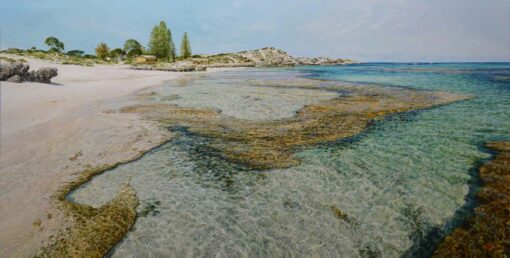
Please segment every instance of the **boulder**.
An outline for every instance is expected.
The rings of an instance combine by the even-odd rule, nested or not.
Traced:
[[[2,81],[17,82],[28,81],[44,83],[51,83],[51,78],[55,77],[58,73],[56,68],[47,67],[41,68],[36,71],[29,71],[29,65],[18,62],[13,63],[0,63],[0,80]]]
[[[41,68],[36,71],[31,71],[28,75],[28,81],[38,82],[43,83],[51,83],[51,78],[52,78],[58,75],[57,69],[56,68],[48,67],[43,67],[45,68]]]
[[[20,62],[16,62],[12,63],[1,63],[0,66],[0,80],[6,80],[15,75],[19,75],[21,77],[27,73],[29,69],[29,66]]]
[[[22,78],[18,75],[13,75],[15,76],[11,76],[8,80],[7,78],[7,82],[10,82],[19,83],[23,82]]]

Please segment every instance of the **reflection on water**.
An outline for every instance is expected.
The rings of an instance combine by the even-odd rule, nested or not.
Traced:
[[[326,144],[303,150],[296,154],[302,161],[302,165],[291,168],[266,171],[251,171],[222,159],[207,147],[207,139],[188,134],[184,128],[172,128],[179,136],[135,162],[121,166],[96,177],[69,197],[78,202],[98,206],[110,199],[124,182],[130,181],[140,198],[139,217],[132,232],[117,246],[112,255],[116,257],[220,256],[235,257],[241,256],[260,257],[288,256],[369,257],[375,256],[394,257],[407,253],[412,255],[411,248],[436,232],[440,235],[461,213],[458,208],[467,207],[465,198],[470,186],[470,171],[479,159],[489,157],[477,147],[488,139],[510,139],[510,90],[508,82],[492,80],[494,76],[510,71],[510,65],[435,65],[411,66],[383,64],[359,66],[302,68],[286,70],[265,70],[230,72],[207,75],[204,79],[227,85],[260,76],[276,80],[302,74],[322,79],[377,83],[476,94],[474,99],[428,110],[392,116],[351,141]],[[429,68],[452,71],[461,70],[465,72],[431,72]],[[414,68],[413,73],[401,70]],[[388,69],[396,70],[388,74]]]

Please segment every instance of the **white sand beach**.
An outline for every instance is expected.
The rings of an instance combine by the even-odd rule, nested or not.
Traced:
[[[0,166],[0,257],[24,257],[33,256],[41,246],[42,242],[56,231],[64,228],[62,216],[55,207],[51,195],[63,184],[72,179],[75,174],[91,166],[115,163],[122,160],[128,160],[142,152],[152,148],[169,138],[169,132],[158,127],[133,115],[103,112],[113,108],[138,90],[159,84],[163,81],[181,78],[186,74],[154,71],[137,71],[128,69],[126,65],[115,65],[88,67],[69,65],[62,65],[28,59],[31,69],[50,66],[58,69],[58,76],[53,79],[51,84],[31,83],[33,82],[17,83],[1,82],[1,119]]]

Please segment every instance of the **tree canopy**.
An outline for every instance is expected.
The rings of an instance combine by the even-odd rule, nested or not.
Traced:
[[[175,47],[172,38],[171,32],[169,28],[167,28],[166,24],[163,20],[158,25],[154,26],[151,32],[149,43],[149,52],[157,57],[162,59],[166,59],[170,61],[175,61]]]
[[[123,49],[119,48],[115,48],[109,52],[109,56],[119,61],[123,59],[126,54],[126,53]]]
[[[98,44],[95,50],[97,57],[104,60],[108,57],[109,49],[109,48],[106,43],[102,42]]]
[[[137,56],[139,56],[143,54],[142,50],[138,49],[133,49],[128,52],[127,53],[127,57],[130,58]]]
[[[64,51],[64,43],[57,39],[56,37],[51,36],[45,39],[45,44],[49,46],[50,47],[49,51],[51,52],[55,52],[60,53]]]
[[[124,50],[125,52],[129,52],[133,50],[138,50],[142,51],[142,46],[137,40],[133,39],[128,39],[124,44]]]
[[[81,50],[70,50],[69,52],[68,50],[66,54],[72,56],[81,57],[85,52]]]
[[[192,53],[191,47],[189,39],[187,32],[185,32],[182,39],[180,49],[180,54],[183,59],[185,59],[191,57]]]

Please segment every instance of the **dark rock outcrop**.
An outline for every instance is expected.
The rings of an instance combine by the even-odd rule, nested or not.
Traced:
[[[14,63],[0,63],[0,80],[5,81],[3,80],[7,80],[11,77],[17,75],[21,76],[27,73],[29,69],[29,66],[20,62],[16,62]]]
[[[0,80],[3,81],[15,82],[19,83],[25,81],[37,82],[44,83],[51,83],[51,78],[57,76],[58,72],[56,68],[48,67],[41,68],[36,71],[29,71],[29,65],[18,62],[13,63],[0,63]]]
[[[23,80],[19,75],[16,75],[12,76],[5,81],[9,82],[19,83],[23,82]]]
[[[50,67],[43,67],[45,68],[41,68],[36,71],[31,71],[29,72],[26,80],[29,81],[44,83],[51,83],[51,78],[55,77],[58,73],[56,68]]]

